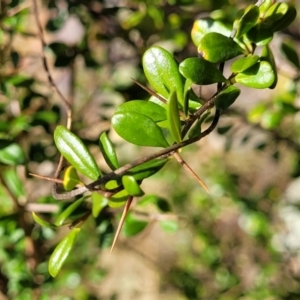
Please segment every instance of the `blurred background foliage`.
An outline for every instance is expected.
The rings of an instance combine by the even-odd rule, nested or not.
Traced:
[[[66,115],[60,99],[50,86],[42,61],[42,51],[31,0],[2,0],[0,4],[0,241],[0,299],[179,299],[273,299],[300,299],[300,161],[299,66],[290,64],[282,43],[292,43],[298,52],[300,44],[299,18],[287,29],[275,37],[272,43],[279,71],[279,81],[275,90],[256,90],[244,89],[236,104],[222,116],[218,130],[197,144],[185,149],[182,155],[208,185],[211,193],[207,194],[175,162],[168,165],[160,172],[143,183],[147,196],[136,201],[116,248],[111,256],[108,251],[120,214],[105,208],[96,220],[90,218],[82,229],[75,246],[60,274],[54,280],[47,272],[47,262],[55,246],[69,230],[67,225],[58,230],[41,227],[33,222],[31,211],[35,212],[50,222],[67,204],[51,198],[51,183],[28,176],[30,172],[52,177],[59,157],[53,142],[53,132],[56,126],[65,123]],[[141,57],[149,45],[157,44],[171,51],[179,61],[198,54],[189,36],[194,22],[198,17],[210,15],[232,23],[237,11],[253,1],[166,0],[136,1],[132,0],[66,1],[38,1],[38,13],[44,27],[48,47],[44,50],[57,86],[71,102],[74,111],[73,131],[84,140],[104,170],[105,165],[98,149],[98,137],[102,131],[110,129],[110,119],[116,106],[129,99],[145,99],[148,95],[131,78],[147,84],[141,68]],[[111,131],[110,136],[116,145],[121,162],[125,163],[152,150],[128,145]],[[212,92],[212,87],[200,91],[204,97]],[[289,1],[295,4],[299,10],[299,1]]]

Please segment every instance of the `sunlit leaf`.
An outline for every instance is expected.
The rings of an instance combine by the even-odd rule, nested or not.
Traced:
[[[247,57],[243,57],[236,60],[235,60],[231,66],[231,71],[235,73],[240,72],[242,72],[249,68],[258,62],[259,58],[259,56],[255,55],[248,55]]]
[[[56,247],[49,260],[48,267],[49,272],[52,277],[56,277],[59,272],[72,249],[78,234],[80,230],[80,228],[73,228],[68,234]]]
[[[247,37],[250,41],[254,43],[258,46],[263,46],[268,44],[273,38],[273,31],[270,26],[264,23],[264,22],[260,22],[257,24],[246,33]]]
[[[98,179],[101,174],[93,156],[91,154],[87,148],[79,138],[65,127],[61,125],[58,125],[54,132],[54,137],[55,143],[57,147],[60,152],[66,159],[72,165],[80,172],[91,179],[94,180]]]
[[[72,166],[70,166],[65,170],[63,180],[63,184],[64,188],[66,191],[71,190],[78,184],[82,183],[81,182],[79,178],[76,169]]]
[[[25,157],[24,153],[22,149],[19,145],[15,143],[12,143],[0,149],[0,162],[1,162],[8,165],[16,165],[23,164],[25,161]]]
[[[122,138],[131,143],[136,145],[143,146],[160,147],[164,147],[164,148],[169,146],[160,128],[153,120],[146,116],[138,113],[132,112],[127,113],[115,114],[112,119],[112,125],[115,130]]]
[[[236,27],[237,33],[236,31],[236,36],[237,38],[241,36],[250,30],[256,23],[259,17],[259,10],[258,6],[254,5],[250,5],[245,11],[243,16],[238,20]]]
[[[290,5],[289,4],[287,12],[278,20],[272,24],[272,26],[271,28],[273,32],[281,31],[288,27],[295,19],[297,15],[297,11],[295,7]]]
[[[108,202],[109,200],[101,194],[97,192],[93,192],[92,195],[92,214],[94,218],[97,218],[99,214],[102,210],[102,209],[108,205]]]
[[[120,167],[119,166],[117,155],[113,144],[107,135],[107,134],[108,133],[104,132],[100,134],[99,144],[101,151],[101,152],[106,162],[111,169],[114,170]]]
[[[144,194],[143,190],[142,190],[137,182],[133,176],[125,175],[122,178],[122,182],[125,189],[128,193],[129,195],[139,197],[144,195]]]
[[[53,225],[41,218],[37,215],[36,214],[35,212],[32,212],[32,216],[35,222],[43,227],[53,227]]]
[[[17,173],[16,169],[12,167],[11,167],[7,169],[6,168],[3,172],[2,170],[2,175],[6,185],[9,190],[16,198],[22,197],[26,196],[25,195],[24,185]]]

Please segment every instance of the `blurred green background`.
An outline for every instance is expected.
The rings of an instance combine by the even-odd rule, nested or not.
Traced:
[[[254,300],[300,299],[300,155],[299,70],[288,62],[280,50],[282,41],[294,43],[299,54],[300,30],[300,17],[287,29],[275,37],[271,45],[280,72],[278,84],[275,90],[253,90],[244,88],[236,104],[222,115],[217,131],[181,152],[184,158],[209,187],[209,195],[176,162],[172,162],[142,184],[147,196],[135,202],[127,225],[113,253],[109,255],[109,247],[118,222],[119,212],[107,209],[95,220],[91,218],[86,222],[71,254],[59,275],[54,280],[47,272],[47,262],[55,246],[68,232],[68,225],[56,230],[39,226],[32,219],[32,210],[50,221],[67,205],[51,197],[51,183],[29,176],[29,172],[53,177],[59,155],[52,140],[55,126],[66,123],[66,114],[60,98],[50,86],[42,61],[42,49],[34,14],[32,1],[2,0],[0,7],[0,299],[75,299],[136,300],[233,299]],[[194,22],[198,17],[212,15],[232,23],[238,10],[255,1],[156,0],[152,1],[117,0],[89,1],[38,1],[38,15],[42,23],[47,46],[44,50],[55,82],[64,95],[71,101],[73,109],[73,130],[88,146],[102,169],[108,171],[98,147],[98,137],[102,131],[110,129],[110,119],[117,105],[131,99],[145,99],[149,95],[131,80],[131,77],[147,85],[141,66],[141,56],[150,45],[157,44],[171,51],[178,61],[198,54],[191,40],[190,33]],[[115,142],[122,165],[153,150],[129,145],[110,130],[109,137]],[[213,93],[213,86],[200,91],[204,97]],[[148,224],[137,236],[132,228],[142,228]],[[299,1],[290,1],[299,9]]]

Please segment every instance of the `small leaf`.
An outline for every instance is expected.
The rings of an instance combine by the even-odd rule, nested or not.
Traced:
[[[275,78],[275,76],[274,71],[272,67],[268,62],[264,61],[263,61],[259,63],[258,63],[245,71],[237,74],[235,78],[236,82],[237,82],[251,88],[262,89],[270,87],[274,82]]]
[[[144,194],[143,190],[142,190],[137,182],[133,176],[126,175],[122,177],[122,182],[125,189],[127,191],[129,195],[139,197],[139,196],[143,196]]]
[[[273,32],[281,31],[288,27],[295,19],[297,15],[297,11],[295,7],[290,5],[289,6],[287,12],[278,20],[273,24],[271,28]]]
[[[64,221],[71,216],[72,213],[83,203],[86,198],[84,197],[81,198],[75,201],[70,205],[61,213],[60,214],[56,219],[55,223],[53,223],[57,226],[59,226],[63,225]]]
[[[215,101],[216,108],[221,110],[225,110],[230,106],[233,104],[240,94],[240,89],[232,85],[232,86],[227,87],[226,89],[222,91],[216,96]]]
[[[124,205],[126,202],[129,196],[128,192],[124,189],[114,195],[110,198],[109,199],[108,205],[113,208],[116,208]]]
[[[97,192],[93,192],[92,195],[92,214],[94,218],[97,218],[102,209],[108,205],[108,201],[110,201],[101,194]]]
[[[259,58],[259,56],[255,55],[248,55],[247,57],[243,57],[236,60],[231,66],[231,70],[233,73],[242,72],[249,68],[258,62]]]
[[[183,107],[183,83],[182,78],[178,70],[178,64],[170,53],[166,50],[162,48],[157,46],[153,46],[147,50],[144,54],[143,59],[143,66],[145,74],[152,87],[160,94],[166,98],[168,98],[171,91],[175,89],[177,96],[178,100]]]
[[[299,71],[300,67],[299,57],[294,44],[292,41],[293,40],[285,40],[281,45],[281,50],[287,60],[292,64],[293,64]]]
[[[8,145],[7,146],[0,149],[0,162],[1,162],[8,165],[19,165],[24,163],[25,161],[25,157],[24,153],[22,149],[19,145],[15,143],[12,143]]]
[[[130,112],[132,113],[127,112],[129,113],[115,114],[112,119],[112,125],[115,130],[122,138],[131,143],[137,145],[142,146],[161,147],[165,148],[169,146],[159,126],[152,120],[148,117],[144,115],[138,113]]]
[[[58,125],[54,132],[54,137],[55,143],[57,147],[61,154],[65,157],[68,162],[72,165],[80,172],[91,179],[94,180],[98,179],[101,174],[99,169],[93,157],[89,151],[80,139],[74,134],[62,125]]]
[[[249,31],[256,23],[259,17],[259,8],[255,5],[250,5],[245,11],[243,16],[238,20],[236,28],[237,32],[236,33],[236,37],[238,38]]]
[[[69,232],[67,236],[57,245],[49,260],[48,268],[49,272],[52,277],[56,277],[60,270],[61,270],[62,266],[70,253],[72,249],[78,234],[80,230],[80,228],[74,228],[73,230]]]
[[[128,213],[124,223],[122,233],[127,237],[135,236],[136,235],[145,229],[148,224],[148,222],[139,220],[133,217],[132,213]]]
[[[178,227],[178,222],[174,220],[163,220],[159,222],[161,223],[160,224],[161,228],[167,232],[172,233],[176,232],[178,230],[179,226]]]
[[[251,29],[247,32],[247,37],[250,41],[254,43],[258,46],[263,46],[268,44],[273,38],[273,31],[271,27],[263,22],[261,22],[257,24]]]
[[[181,141],[181,126],[179,112],[177,98],[175,92],[171,92],[167,107],[167,114],[168,128],[171,134],[173,139],[178,143],[182,142]]]
[[[274,81],[270,87],[268,88],[272,89],[276,87],[278,79],[277,72],[276,62],[275,61],[274,56],[271,49],[270,49],[269,45],[267,45],[263,47],[261,54],[261,61],[265,61],[269,63],[271,65],[274,75]]]
[[[201,134],[202,130],[201,128],[203,123],[205,122],[210,114],[210,111],[205,112],[200,118],[193,126],[189,132],[189,138],[192,138],[197,137]]]
[[[276,21],[277,21],[283,17],[287,12],[289,7],[287,3],[281,2],[277,3],[274,3],[266,12],[264,16],[264,22],[274,25],[272,24]]]
[[[231,29],[227,26],[225,25],[221,22],[208,17],[201,19],[197,20],[194,22],[191,34],[192,39],[195,45],[198,46],[200,41],[204,36],[206,34],[212,32],[216,32],[229,37],[231,33]]]
[[[262,4],[259,6],[260,16],[262,18],[264,17],[268,9],[273,5],[274,1],[275,0],[264,0]]]
[[[5,169],[2,173],[3,179],[6,185],[10,192],[11,193],[17,198],[23,197],[25,196],[24,185],[17,173],[16,169],[14,168],[8,168],[10,169]]]
[[[76,185],[81,183],[80,179],[79,178],[76,170],[73,166],[69,166],[65,171],[63,179],[63,185],[65,190],[68,191],[73,189]]]
[[[115,170],[120,167],[119,166],[118,159],[116,153],[115,148],[113,144],[107,135],[107,133],[106,132],[102,132],[100,136],[99,143],[100,149],[103,156],[105,160],[108,165],[112,170]]]
[[[198,46],[198,52],[204,59],[213,63],[218,63],[226,61],[239,55],[243,53],[243,51],[233,39],[218,33],[212,32],[205,35],[201,40]]]
[[[156,123],[160,121],[166,120],[166,110],[161,106],[153,102],[142,100],[133,100],[126,102],[117,107],[116,111],[115,109],[115,114],[122,113],[133,112],[138,113],[144,115],[148,117]]]
[[[53,225],[41,218],[37,215],[36,214],[35,212],[32,212],[32,216],[35,222],[43,227],[53,227]]]
[[[188,58],[183,61],[179,66],[180,71],[184,77],[191,80],[196,84],[203,85],[207,85],[219,82],[225,82],[226,78],[222,74],[215,65],[201,58]]]
[[[133,176],[137,181],[142,180],[151,176],[157,172],[165,165],[168,160],[169,159],[154,159],[152,160],[147,162],[133,168],[128,171],[127,174]]]

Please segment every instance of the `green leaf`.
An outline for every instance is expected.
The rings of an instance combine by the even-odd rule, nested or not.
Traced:
[[[99,169],[93,157],[87,148],[79,138],[65,127],[61,125],[58,125],[54,132],[54,137],[55,143],[57,147],[61,154],[65,157],[68,162],[72,165],[80,172],[91,179],[94,180],[98,179],[101,174]]]
[[[221,22],[208,17],[201,19],[197,20],[194,22],[191,34],[192,39],[195,45],[198,46],[200,41],[204,36],[206,34],[212,32],[216,32],[229,37],[231,33],[231,29],[229,28]]]
[[[43,227],[53,227],[53,225],[41,218],[37,215],[36,214],[35,212],[32,212],[32,216],[35,222]]]
[[[254,27],[259,17],[259,8],[255,5],[250,5],[245,11],[243,16],[238,20],[236,27],[236,37],[238,38],[249,31],[252,27]]]
[[[292,40],[285,40],[281,45],[281,50],[287,60],[292,64],[293,64],[299,71],[300,67],[299,57],[294,44]]]
[[[125,236],[128,237],[134,236],[136,235],[145,229],[148,224],[148,222],[139,220],[133,217],[132,213],[128,213],[125,220],[122,231]]]
[[[104,131],[100,136],[99,143],[100,149],[103,156],[108,166],[113,170],[119,168],[118,158],[117,157],[114,145],[113,144],[107,135],[106,131],[105,133]]]
[[[142,180],[151,176],[156,173],[165,165],[168,160],[169,159],[154,159],[152,160],[147,162],[133,168],[128,171],[127,174],[133,176],[137,181]]]
[[[260,16],[262,18],[264,17],[267,11],[273,4],[273,0],[264,0],[262,4],[259,6]]]
[[[215,65],[201,58],[188,58],[183,61],[179,66],[180,71],[184,77],[191,80],[196,84],[203,85],[207,85],[219,82],[226,82],[226,78],[222,74]]]
[[[231,38],[230,38],[218,33],[212,32],[205,35],[201,40],[198,46],[198,52],[204,59],[213,63],[218,63],[226,61],[239,55],[243,53],[243,51],[235,41]]]
[[[124,189],[117,193],[109,199],[108,205],[112,208],[117,208],[123,206],[126,202],[129,196],[128,192]]]
[[[166,98],[168,98],[171,91],[175,89],[179,103],[183,106],[184,99],[183,98],[183,82],[180,74],[178,70],[178,64],[170,53],[166,50],[162,48],[157,46],[153,46],[147,50],[144,54],[143,59],[143,66],[145,74],[152,87],[160,94]]]
[[[22,149],[19,145],[15,143],[12,143],[0,149],[0,162],[1,162],[8,165],[19,165],[24,163],[25,161],[25,157],[24,153]]]
[[[52,277],[56,277],[59,272],[72,249],[78,234],[80,230],[80,228],[74,228],[73,230],[69,232],[67,236],[57,245],[49,260],[48,269],[49,272]]]
[[[271,65],[274,75],[274,81],[270,87],[268,88],[272,89],[276,87],[278,79],[277,72],[276,62],[275,61],[274,56],[271,49],[270,49],[269,45],[267,45],[263,47],[261,54],[261,61],[265,61],[269,63]]]
[[[109,200],[101,194],[97,192],[93,192],[92,195],[92,214],[94,218],[97,218],[99,214],[102,210],[102,209],[108,205],[108,202]]]
[[[173,139],[178,143],[182,142],[181,141],[181,127],[179,111],[178,106],[177,98],[175,92],[171,92],[167,107],[167,114],[168,128],[171,134]]]
[[[216,96],[215,101],[216,108],[220,109],[221,110],[225,110],[230,106],[233,104],[240,94],[240,89],[232,85],[232,86],[227,87],[226,89],[222,91]]]
[[[57,226],[59,226],[63,225],[64,221],[71,216],[72,213],[83,203],[86,198],[84,197],[81,198],[75,201],[70,205],[61,213],[60,214],[56,219],[55,223],[53,223]]]
[[[137,197],[141,196],[145,195],[144,194],[143,190],[142,190],[137,182],[133,176],[126,175],[122,177],[122,182],[125,189],[128,193],[129,195],[133,196],[137,196]]]
[[[127,102],[126,102],[117,107],[116,111],[115,109],[115,114],[121,113],[132,112],[138,113],[144,115],[148,117],[155,122],[166,120],[166,110],[161,106],[153,102],[142,100],[132,100]]]
[[[25,196],[24,185],[17,173],[15,168],[11,168],[11,167],[8,169],[4,169],[6,170],[2,171],[2,175],[5,183],[10,192],[17,198],[23,197]]]
[[[129,113],[115,114],[112,119],[112,125],[116,132],[124,139],[129,142],[140,146],[163,147],[165,148],[169,146],[159,126],[152,120],[148,117],[144,115],[138,113],[132,112],[131,113],[127,112]]]
[[[186,79],[184,87],[184,108],[183,106],[185,116],[188,116],[189,108],[189,104],[190,96],[193,96],[193,94],[191,90],[193,82],[191,79]]]
[[[266,12],[264,16],[264,22],[271,24],[272,24],[282,18],[287,12],[289,7],[287,3],[281,2],[277,2],[279,3],[274,3]]]
[[[258,62],[259,58],[259,56],[255,55],[247,55],[249,56],[240,58],[233,62],[233,63],[231,66],[231,70],[233,73],[242,72],[249,68]]]
[[[249,40],[254,43],[258,46],[263,46],[268,44],[273,38],[273,31],[271,27],[265,23],[263,22],[259,22],[261,23],[256,24],[253,28],[248,31],[246,35]]]
[[[273,24],[271,28],[273,32],[281,31],[288,27],[295,19],[297,15],[297,11],[295,7],[290,5],[289,6],[287,12],[278,20]]]
[[[64,173],[63,182],[64,189],[67,191],[72,190],[76,185],[81,183],[81,182],[79,178],[76,170],[73,166],[69,166],[65,171]]]
[[[274,82],[275,80],[275,76],[274,71],[272,67],[268,62],[264,61],[261,62],[256,64],[243,72],[237,74],[235,78],[236,82],[237,82],[248,87],[259,89],[262,89],[270,87]]]
[[[203,123],[205,122],[210,114],[210,111],[205,112],[200,118],[193,126],[189,132],[189,138],[192,138],[197,137],[201,134],[202,130],[201,128]]]
[[[179,226],[178,227],[178,222],[174,220],[162,220],[164,221],[160,221],[160,224],[161,228],[167,232],[172,233],[176,232],[178,230]]]

